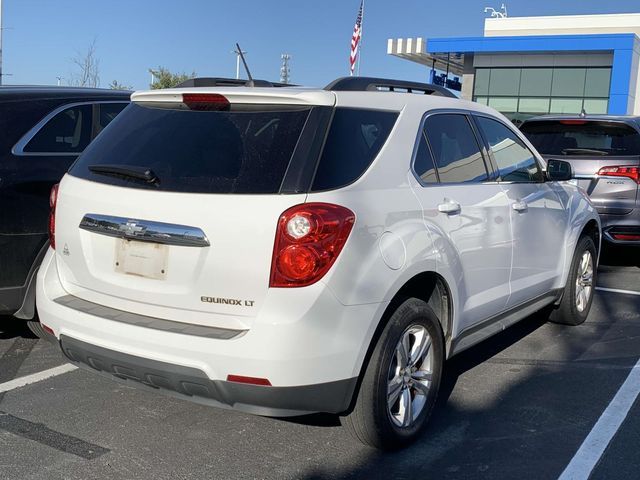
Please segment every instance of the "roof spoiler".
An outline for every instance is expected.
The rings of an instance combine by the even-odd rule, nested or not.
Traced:
[[[247,86],[264,87],[291,87],[296,85],[272,82],[264,80],[253,80],[253,85],[249,85],[250,80],[213,77],[198,77],[196,78],[189,79],[177,85],[173,88],[198,87],[243,87]]]

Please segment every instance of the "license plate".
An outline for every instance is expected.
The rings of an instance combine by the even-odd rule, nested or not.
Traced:
[[[115,271],[119,273],[138,276],[153,279],[162,280],[166,279],[167,274],[168,254],[169,246],[161,244],[124,239],[117,239],[116,243],[115,264]]]

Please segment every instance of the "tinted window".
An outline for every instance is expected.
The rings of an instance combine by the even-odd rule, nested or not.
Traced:
[[[81,105],[68,108],[58,113],[45,124],[26,145],[23,150],[32,153],[62,153],[77,154],[82,152],[90,142],[91,136],[92,105]]]
[[[414,162],[414,170],[424,184],[433,183],[437,183],[438,180],[432,155],[428,145],[425,133],[422,131],[420,135],[419,143]]]
[[[350,184],[362,175],[371,164],[386,141],[397,118],[398,113],[357,109],[337,108],[334,115],[313,184],[312,190],[317,191],[337,188]]]
[[[95,124],[95,133],[96,135],[102,131],[128,104],[126,103],[102,103],[96,105],[99,110],[98,117],[98,121],[96,126]]]
[[[517,136],[514,132],[501,123],[497,121],[484,117],[476,117],[478,124],[483,135],[490,147],[498,167],[500,178],[502,181],[513,182],[527,182],[542,181],[542,174],[532,153]]]
[[[197,111],[157,108],[131,104],[91,144],[70,171],[71,175],[104,183],[169,191],[204,193],[277,193],[309,112],[309,108],[293,107],[245,107],[241,110],[221,111]],[[97,164],[149,167],[160,181],[156,185],[128,178],[91,172],[88,167]]]
[[[564,121],[532,121],[523,125],[521,129],[538,151],[546,155],[582,155],[593,156],[618,155],[622,156],[633,155],[640,155],[640,134],[630,126],[623,123],[581,120],[568,120]]]
[[[441,183],[480,182],[488,178],[487,172],[477,141],[466,116],[459,114],[439,114],[428,117],[425,123],[425,130],[436,164]]]

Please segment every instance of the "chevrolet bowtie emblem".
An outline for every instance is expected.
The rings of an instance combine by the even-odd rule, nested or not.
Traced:
[[[125,223],[127,224],[120,224],[120,230],[127,236],[136,236],[143,233],[146,229],[146,226],[141,226],[135,221],[130,220]]]

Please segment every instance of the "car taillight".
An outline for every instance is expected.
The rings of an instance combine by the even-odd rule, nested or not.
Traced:
[[[192,110],[209,111],[228,111],[230,108],[230,103],[227,98],[222,95],[210,93],[190,94],[184,93],[186,94],[182,94],[182,103]]]
[[[640,184],[640,168],[633,166],[606,166],[608,167],[603,167],[598,171],[598,175],[603,176],[622,177],[632,178],[635,182]]]
[[[277,228],[271,268],[270,287],[300,287],[310,285],[321,279],[332,266],[345,244],[355,222],[355,215],[351,210],[338,205],[323,203],[309,203],[295,206],[285,211],[280,217]]]
[[[54,184],[51,190],[49,199],[50,209],[48,223],[48,234],[51,248],[55,250],[55,217],[57,201],[58,194],[59,184]]]

